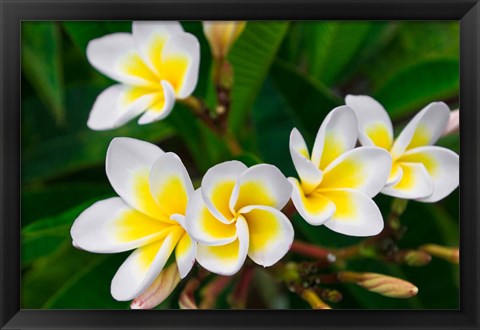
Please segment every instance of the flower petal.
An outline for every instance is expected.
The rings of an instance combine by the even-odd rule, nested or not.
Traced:
[[[332,110],[327,116],[323,122],[317,134],[312,153],[312,161],[316,166],[322,170],[327,167],[330,163],[340,155],[354,147],[356,143],[358,135],[358,126],[355,114],[348,106],[341,106]]]
[[[201,189],[204,201],[207,207],[212,214],[221,221],[227,224],[233,220],[234,215],[229,206],[230,196],[231,196],[237,180],[242,173],[247,170],[247,167],[242,163],[238,161],[228,161],[214,166],[207,171],[202,180]]]
[[[119,301],[128,301],[138,296],[151,285],[163,269],[174,248],[184,231],[178,227],[178,229],[174,230],[162,240],[157,241],[145,246],[139,248],[134,251],[119,268],[114,277],[111,284],[111,293],[114,298]]]
[[[189,196],[193,193],[194,189],[186,168],[178,156],[173,153],[169,152],[161,155],[154,162],[151,169],[149,179],[150,192],[165,217],[169,218],[175,214],[185,215]]]
[[[155,280],[148,289],[144,291],[141,295],[135,298],[132,302],[130,306],[131,309],[151,309],[161,304],[173,291],[176,287],[180,281],[180,276],[176,264],[171,264],[160,272],[159,276]]]
[[[88,208],[79,215],[72,226],[71,231],[72,238],[77,246],[84,250],[97,253],[114,253],[127,251],[148,244],[165,236],[172,230],[170,225],[147,216],[133,209],[120,198],[116,197],[97,202]]]
[[[238,179],[233,190],[229,203],[231,211],[238,211],[245,206],[256,205],[270,206],[279,209],[283,208],[290,199],[292,188],[285,177],[276,166],[266,164],[259,164],[251,167],[244,172]]]
[[[435,102],[429,104],[413,117],[400,134],[394,143],[391,151],[393,158],[398,157],[406,151],[421,146],[431,145],[436,142],[445,130],[449,120],[450,115],[450,111],[447,105],[442,102]]]
[[[291,131],[290,138],[290,144],[289,142],[290,153],[296,170],[301,180],[302,186],[306,191],[310,191],[314,189],[321,182],[323,175],[322,171],[316,166],[313,163],[310,159],[309,153],[305,142],[302,136],[298,130],[295,128]]]
[[[150,67],[150,69],[158,75],[158,65],[161,58],[161,54],[167,41],[173,36],[178,34],[185,33],[181,25],[178,21],[134,21],[132,24],[132,34],[136,47],[145,63]]]
[[[331,188],[332,189],[340,189],[347,188],[361,191],[371,197],[376,196],[385,185],[391,170],[392,162],[390,154],[386,150],[376,147],[358,147],[343,154],[332,162],[324,171],[324,176],[320,186],[323,189]]]
[[[202,196],[202,188],[195,191],[190,198],[187,209],[185,220],[187,231],[192,237],[197,242],[208,245],[223,245],[232,242],[237,238],[235,223],[226,224],[213,215],[212,214],[207,207]]]
[[[314,192],[309,194],[305,194],[298,180],[294,178],[288,178],[293,188],[291,199],[295,207],[299,213],[309,224],[317,226],[322,224],[330,218],[335,211],[335,205],[329,200],[321,195]]]
[[[323,191],[323,195],[336,205],[336,209],[331,219],[325,222],[325,226],[334,231],[343,234],[351,236],[375,236],[383,230],[384,224],[381,212],[371,198],[362,192],[349,189],[339,189],[337,190],[331,190]]]
[[[124,124],[141,113],[143,111],[151,104],[154,98],[154,94],[142,93],[137,92],[141,89],[132,88],[124,85],[113,85],[106,89],[97,97],[91,110],[87,124],[88,127],[93,130],[107,130],[116,128]]]
[[[256,263],[265,267],[271,266],[280,260],[289,250],[294,238],[294,229],[289,219],[280,211],[274,208],[267,206],[248,206],[241,210],[243,216],[247,221],[249,233],[249,243],[248,256]]]
[[[102,73],[115,80],[128,85],[152,86],[158,84],[158,78],[143,61],[136,49],[132,35],[127,33],[114,33],[93,40],[89,42],[86,52],[88,60],[92,66]]]
[[[359,135],[359,139],[362,145],[367,146],[377,146],[389,150],[393,141],[393,129],[391,121],[388,114],[382,105],[370,96],[360,95],[356,96],[352,95],[347,95],[345,99],[346,104],[354,111],[358,121]]]
[[[432,180],[428,172],[422,163],[412,163],[400,162],[398,163],[402,170],[402,176],[398,183],[392,186],[388,186],[383,189],[381,193],[391,196],[407,199],[411,199],[426,198],[431,196],[434,188]]]
[[[386,186],[390,186],[394,185],[400,181],[403,174],[403,172],[401,166],[397,163],[399,162],[394,162],[392,165],[392,170],[391,168],[390,174],[387,180]]]
[[[196,86],[198,79],[200,56],[200,46],[196,37],[188,33],[182,33],[174,36],[166,42],[166,43],[161,55],[162,66],[160,69],[160,77],[168,81],[172,84],[176,97],[182,99],[187,97],[192,93]]]
[[[163,90],[162,92],[158,91],[155,95],[149,106],[147,111],[139,118],[138,123],[142,125],[151,123],[162,119],[168,116],[173,108],[175,102],[175,98],[173,89],[169,82],[163,80],[161,83]]]
[[[433,194],[425,198],[420,198],[416,200],[424,202],[435,202],[440,200],[449,195],[452,191],[458,187],[459,183],[459,156],[454,152],[445,148],[433,146],[426,146],[413,149],[404,154],[398,161],[413,162],[419,162],[424,165],[432,180],[433,186]]]
[[[136,209],[153,218],[159,219],[162,211],[153,198],[150,189],[149,177],[151,169],[156,159],[164,153],[160,148],[150,143],[130,138],[115,138],[109,145],[106,158],[106,172],[112,186],[119,196],[131,206]],[[161,220],[171,222],[168,218],[162,217]]]
[[[192,268],[195,262],[196,252],[197,248],[197,244],[190,238],[189,234],[185,232],[185,233],[179,241],[175,249],[175,257],[177,265],[181,278],[185,278],[188,274]]]
[[[210,271],[220,275],[232,275],[238,272],[245,261],[247,255],[249,244],[249,239],[248,226],[245,219],[240,215],[236,220],[237,239],[230,243],[218,246],[209,246],[201,244],[198,244],[197,251],[197,260],[201,266]]]

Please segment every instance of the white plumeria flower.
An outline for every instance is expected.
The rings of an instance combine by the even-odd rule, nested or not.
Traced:
[[[302,136],[295,127],[290,134],[290,151],[295,167],[300,178],[300,182],[295,178],[288,178],[293,187],[292,200],[300,215],[309,223],[316,226],[324,224],[331,230],[344,234],[354,236],[369,236],[378,234],[384,227],[382,216],[377,206],[371,198],[380,192],[384,186],[391,169],[391,157],[385,150],[375,147],[364,147],[354,148],[357,140],[357,122],[354,112],[346,106],[341,106],[331,111],[324,120],[316,137],[311,157]]]
[[[247,255],[256,263],[265,267],[273,265],[287,253],[293,241],[294,233],[293,228],[288,218],[280,211],[290,198],[292,188],[281,172],[275,166],[264,164],[256,165],[249,168],[239,161],[228,161],[210,168],[203,178],[201,188],[195,191],[187,208],[186,221],[188,233],[198,242],[197,261],[208,270],[221,275],[233,275],[242,267]]]
[[[99,71],[120,83],[109,87],[98,96],[91,111],[87,126],[94,130],[107,130],[121,126],[143,112],[137,123],[146,124],[165,118],[171,111],[176,99],[182,99],[188,97],[193,91],[197,83],[199,66],[199,43],[196,37],[189,33],[185,33],[179,22],[165,22],[143,21],[132,23],[132,33],[115,33],[90,41],[87,48],[87,57],[90,63]]]
[[[175,153],[165,153],[158,147],[152,144],[131,138],[115,138],[108,148],[106,160],[106,172],[112,186],[119,196],[97,202],[82,213],[75,221],[71,229],[71,235],[75,245],[84,250],[97,253],[116,253],[135,249],[118,270],[111,283],[111,294],[118,301],[128,301],[138,296],[149,287],[159,275],[173,251],[180,276],[183,279],[190,271],[194,263],[196,251],[196,244],[190,237],[185,229],[184,217],[188,201],[194,190],[186,168]]]
[[[428,105],[415,115],[394,141],[392,124],[387,112],[382,105],[369,96],[356,96],[348,95],[345,102],[354,110],[358,119],[359,139],[362,145],[369,146],[377,146],[385,149],[390,152],[393,162],[392,169],[385,187],[381,192],[387,195],[407,199],[413,199],[424,202],[436,202],[450,194],[459,185],[459,157],[455,152],[442,147],[432,146],[444,132],[449,122],[450,110],[444,102],[435,102]]]

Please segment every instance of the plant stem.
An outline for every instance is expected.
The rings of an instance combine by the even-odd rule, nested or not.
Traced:
[[[335,260],[335,256],[331,250],[323,248],[319,246],[304,242],[296,240],[292,244],[291,251],[300,254],[314,258],[318,259]]]

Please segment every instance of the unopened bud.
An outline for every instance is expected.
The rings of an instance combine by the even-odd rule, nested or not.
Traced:
[[[418,293],[418,288],[411,283],[398,278],[376,273],[365,273],[343,272],[338,273],[338,279],[342,282],[352,282],[370,291],[392,298],[408,298],[414,296]]]
[[[342,294],[339,291],[330,289],[323,289],[320,295],[322,299],[328,302],[335,303],[336,303],[340,302],[343,298]]]
[[[304,300],[308,302],[313,309],[331,309],[331,307],[322,300],[319,297],[312,289],[305,289],[301,294],[301,296]]]
[[[233,44],[243,31],[246,25],[246,21],[203,21],[203,30],[206,37],[210,45],[213,57],[220,59],[224,59],[227,55],[229,51]]]
[[[458,110],[451,111],[449,121],[445,130],[443,133],[443,136],[449,135],[455,133],[459,131],[459,110],[457,109]]]
[[[434,244],[427,244],[420,247],[420,250],[424,251],[428,253],[433,256],[438,257],[456,264],[460,263],[459,262],[459,251],[458,247],[447,247]]]
[[[406,265],[411,266],[417,267],[422,266],[429,264],[431,260],[431,255],[423,251],[412,250],[405,253],[403,257],[403,260]]]
[[[147,289],[139,296],[133,300],[130,306],[131,309],[151,309],[157,306],[163,302],[171,293],[175,288],[180,281],[180,277],[176,263],[173,263],[162,271],[157,278],[148,289]]]
[[[191,279],[186,285],[183,291],[181,292],[178,303],[180,308],[183,309],[198,309],[197,303],[196,303],[195,299],[194,294],[198,287],[200,283],[197,279]]]

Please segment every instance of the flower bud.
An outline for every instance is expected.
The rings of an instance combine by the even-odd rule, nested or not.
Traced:
[[[198,309],[197,303],[196,303],[194,295],[195,291],[197,290],[200,284],[198,280],[196,279],[191,279],[186,285],[182,292],[181,292],[178,303],[181,310],[182,309]]]
[[[336,303],[340,302],[343,298],[342,294],[337,290],[327,289],[323,289],[320,295],[322,299],[328,302]]]
[[[398,278],[375,273],[365,273],[343,272],[338,273],[338,279],[342,282],[352,282],[370,291],[392,298],[408,298],[414,296],[418,293],[418,288],[411,283]]]
[[[224,59],[227,55],[232,45],[242,32],[244,30],[246,23],[245,21],[203,21],[203,27],[204,33],[210,45],[213,57],[219,59]]]
[[[459,249],[454,247],[447,247],[434,244],[427,244],[420,247],[420,250],[424,251],[429,254],[433,256],[438,257],[456,264],[460,263],[459,262]]]
[[[459,110],[457,109],[458,110],[451,111],[449,121],[445,130],[443,133],[443,136],[449,135],[455,133],[459,131]]]
[[[157,306],[163,302],[171,293],[175,288],[180,281],[180,277],[176,263],[173,263],[162,271],[157,278],[148,289],[144,291],[141,295],[134,299],[130,305],[131,309],[151,309]]]
[[[317,294],[311,289],[305,289],[301,294],[302,298],[310,304],[313,309],[331,309],[331,307],[319,298]]]
[[[412,250],[407,252],[403,255],[403,261],[406,265],[415,267],[427,265],[431,260],[431,255],[423,251]]]

